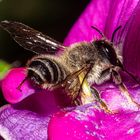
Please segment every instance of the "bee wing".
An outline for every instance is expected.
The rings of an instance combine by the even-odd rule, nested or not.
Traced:
[[[17,43],[24,48],[33,52],[37,54],[54,54],[58,52],[59,50],[63,50],[65,47],[60,43],[53,39],[30,27],[19,22],[9,21],[1,21],[0,23],[0,27],[4,29],[5,30],[10,33],[10,34]]]
[[[81,99],[79,97],[81,96],[80,93],[83,89],[82,88],[83,85],[85,80],[86,80],[87,76],[89,73],[92,67],[92,64],[88,65],[86,65],[80,69],[72,73],[71,73],[68,75],[67,76],[63,81],[53,87],[64,87],[66,91],[69,95],[70,99],[71,97],[72,103],[80,105],[81,103]]]

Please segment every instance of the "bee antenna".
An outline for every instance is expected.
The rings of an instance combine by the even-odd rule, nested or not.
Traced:
[[[121,25],[117,27],[114,31],[112,35],[111,42],[113,42],[116,32],[122,27]]]
[[[28,77],[27,75],[19,85],[17,88],[17,91],[18,89],[21,93],[21,90],[22,92],[21,87],[23,84],[28,78]]]
[[[140,83],[132,73],[131,73],[125,69],[122,70],[127,73],[136,83],[140,85]]]
[[[103,37],[104,37],[104,35],[99,29],[94,26],[92,26],[90,27],[94,29]]]

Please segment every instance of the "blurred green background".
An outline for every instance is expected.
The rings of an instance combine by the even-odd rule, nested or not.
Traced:
[[[89,0],[36,0],[0,0],[0,21],[5,20],[10,20],[19,21],[32,27],[44,33],[58,41],[63,42],[63,41],[69,30],[89,2]],[[11,65],[16,66],[23,66],[26,64],[27,60],[31,58],[33,55],[33,53],[26,50],[25,50],[12,40],[8,33],[0,29],[0,79],[2,78],[5,73],[11,66]],[[1,106],[6,103],[1,93],[0,94],[0,106]]]
[[[10,20],[19,21],[24,23],[40,31],[61,42],[63,42],[63,41],[69,30],[80,14],[86,6],[90,0],[37,0],[0,0],[0,20],[6,20],[4,19]],[[2,59],[10,63],[12,63],[17,60],[20,61],[21,65],[25,65],[26,61],[31,57],[32,53],[25,50],[14,42],[10,37],[9,34],[8,34],[0,29],[0,59]]]

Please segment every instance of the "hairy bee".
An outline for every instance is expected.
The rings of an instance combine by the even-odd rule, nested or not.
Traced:
[[[98,40],[95,40],[91,42],[82,42],[73,44],[69,47],[65,47],[60,43],[49,37],[19,22],[7,21],[0,22],[0,27],[9,32],[17,43],[26,49],[38,54],[38,55],[29,60],[27,64],[27,76],[25,80],[28,78],[35,84],[40,86],[44,89],[48,88],[53,89],[59,87],[64,87],[70,97],[72,101],[78,101],[78,104],[81,104],[81,90],[85,80],[86,80],[89,85],[91,90],[100,104],[104,109],[105,111],[109,111],[107,105],[102,101],[98,92],[95,87],[91,87],[91,84],[101,84],[106,81],[112,78],[114,82],[118,85],[121,90],[131,102],[139,106],[130,96],[126,87],[122,81],[121,77],[118,70],[122,70],[126,72],[134,79],[136,78],[130,73],[124,69],[122,62],[122,57],[114,47],[113,43],[113,39],[116,32],[120,27],[119,27],[113,32],[111,41],[107,40],[102,33],[96,27],[92,27],[101,34],[102,38]],[[78,78],[82,75],[82,79]],[[21,86],[24,81],[19,85]]]

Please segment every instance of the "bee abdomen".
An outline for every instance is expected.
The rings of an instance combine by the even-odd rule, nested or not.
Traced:
[[[53,60],[49,58],[36,58],[34,59],[29,63],[28,68],[28,75],[33,82],[39,85],[46,84],[57,84],[63,80],[65,79],[66,75],[66,70],[55,60]]]

